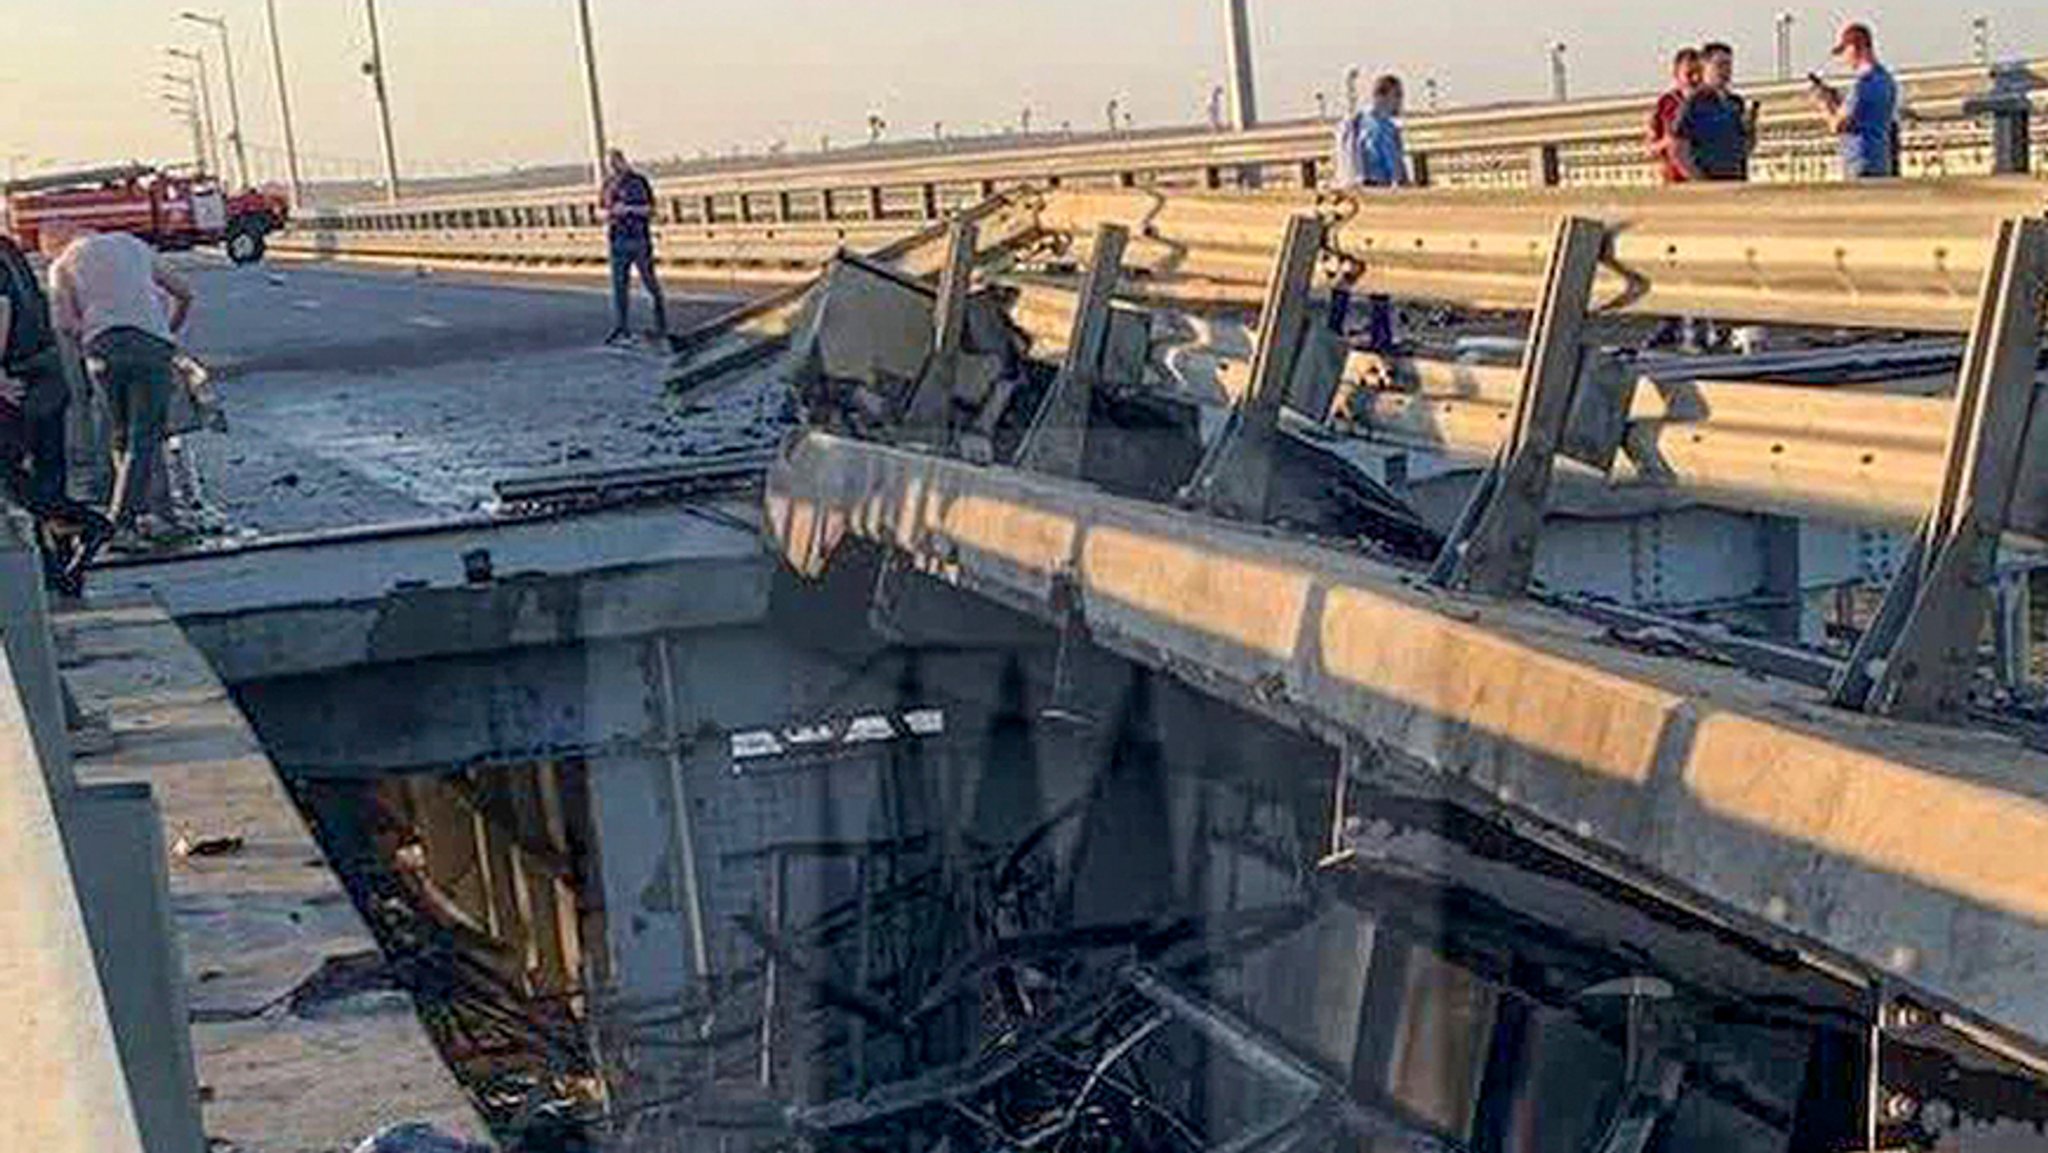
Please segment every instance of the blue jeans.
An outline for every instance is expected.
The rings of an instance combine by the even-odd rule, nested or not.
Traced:
[[[668,332],[664,295],[656,271],[652,239],[636,242],[614,242],[609,248],[615,331],[629,331],[630,317],[630,276],[636,269],[652,300],[655,330],[665,336]]]
[[[151,473],[159,464],[171,391],[176,386],[173,369],[174,345],[133,328],[113,328],[95,337],[86,347],[88,370],[106,397],[112,420],[112,444],[117,455],[115,491],[107,515],[117,526],[128,526],[142,509]]]
[[[1364,297],[1365,329],[1362,343],[1358,342],[1358,333],[1354,324],[1354,315],[1361,302],[1347,291],[1339,291],[1334,298],[1331,315],[1331,329],[1339,335],[1354,342],[1354,346],[1370,351],[1391,352],[1395,342],[1395,314],[1392,300],[1389,296],[1375,294]]]

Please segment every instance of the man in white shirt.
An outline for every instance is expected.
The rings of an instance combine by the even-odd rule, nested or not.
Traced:
[[[188,318],[194,298],[187,280],[163,264],[150,246],[127,233],[78,233],[52,262],[49,271],[53,320],[82,349],[88,372],[109,403],[117,475],[108,515],[118,528],[130,529],[144,501],[151,472],[157,465],[172,387],[176,336]]]

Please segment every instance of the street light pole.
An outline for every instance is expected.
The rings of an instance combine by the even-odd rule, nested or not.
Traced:
[[[196,89],[197,101],[203,120],[208,159],[201,166],[217,178],[224,176],[219,149],[219,138],[211,97],[210,72],[203,51],[168,48],[167,55],[192,65],[196,72],[196,83],[189,77],[179,79]]]
[[[245,188],[251,185],[233,59],[230,33],[226,19],[185,11],[180,18],[211,28],[218,34],[221,46],[229,104],[231,132],[237,167],[237,179],[240,186]]]
[[[163,100],[174,115],[185,120],[191,131],[195,167],[203,173],[207,167],[206,153],[201,132],[201,124],[199,112],[189,98],[183,98],[171,93],[162,93]]]
[[[1552,92],[1554,101],[1561,103],[1567,102],[1569,98],[1569,90],[1567,64],[1567,45],[1562,42],[1556,42],[1550,48],[1550,60],[1552,75]]]
[[[205,117],[205,132],[201,137],[202,144],[199,153],[199,170],[212,177],[219,173],[219,156],[212,151],[219,146],[219,139],[213,135],[213,100],[208,100],[204,67],[194,72],[166,72],[163,80],[184,90],[184,100],[190,100],[195,117]],[[204,63],[195,55],[169,47],[163,51],[175,59]]]
[[[1256,126],[1258,122],[1248,0],[1227,0],[1231,127],[1240,132]]]
[[[381,44],[381,36],[376,8],[376,0],[365,0],[370,35],[371,59],[364,69],[370,75],[379,111],[387,180],[387,195],[390,202],[397,203],[401,194],[399,169],[392,126]]]
[[[583,55],[594,150],[593,175],[601,196],[606,174],[609,145],[605,121],[589,0],[577,0],[581,44]]]
[[[1776,36],[1777,65],[1776,78],[1780,81],[1790,81],[1793,77],[1794,64],[1793,57],[1793,31],[1796,19],[1793,13],[1788,11],[1778,14],[1775,24]]]
[[[286,154],[291,207],[296,211],[302,204],[303,192],[295,133],[277,17],[276,0],[266,0],[266,12]]]

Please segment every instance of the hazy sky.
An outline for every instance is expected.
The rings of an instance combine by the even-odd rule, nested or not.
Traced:
[[[760,148],[779,138],[798,148],[860,139],[868,110],[881,111],[895,136],[928,136],[941,119],[951,135],[1014,122],[1028,104],[1039,127],[1100,125],[1106,100],[1120,95],[1142,124],[1197,121],[1224,68],[1222,0],[592,0],[609,115],[616,140],[645,156]],[[1309,113],[1317,88],[1338,96],[1347,67],[1437,76],[1448,104],[1538,98],[1548,93],[1547,42],[1569,43],[1574,93],[1631,91],[1658,83],[1661,57],[1680,42],[1713,35],[1734,41],[1754,76],[1771,68],[1773,15],[1788,8],[1798,16],[1801,66],[1821,64],[1831,26],[1848,13],[1874,21],[1884,53],[1898,64],[1949,62],[1969,57],[1971,15],[1988,14],[1998,55],[2048,55],[2048,1],[1897,0],[1854,9],[1772,0],[1727,0],[1706,6],[1647,0],[1548,0],[1540,5],[1476,0],[1252,0],[1262,107],[1268,118]],[[27,171],[57,163],[126,158],[177,159],[189,154],[189,137],[160,101],[165,45],[210,42],[211,33],[177,22],[177,11],[199,4],[230,19],[247,137],[259,169],[276,172],[281,133],[261,0],[0,0],[0,159]],[[409,170],[442,172],[582,157],[588,139],[571,0],[379,0],[401,161]],[[362,0],[278,0],[301,147],[312,175],[369,174],[379,153],[369,85],[360,71],[368,43]]]

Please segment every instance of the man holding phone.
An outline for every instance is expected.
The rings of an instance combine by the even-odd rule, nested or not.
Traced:
[[[1733,91],[1734,49],[1725,43],[1716,42],[1701,47],[1700,56],[1704,70],[1703,83],[1685,97],[1672,128],[1673,148],[1692,179],[1711,181],[1747,181],[1755,125],[1751,106]]]
[[[1873,33],[1865,23],[1850,23],[1842,29],[1833,54],[1846,60],[1857,74],[1846,94],[1826,84],[1818,75],[1809,75],[1815,98],[1839,140],[1845,178],[1850,180],[1896,177],[1896,122],[1899,100],[1897,83],[1887,68],[1876,58]]]

